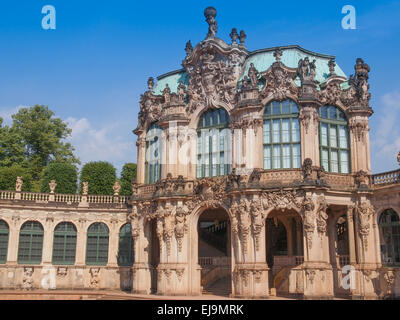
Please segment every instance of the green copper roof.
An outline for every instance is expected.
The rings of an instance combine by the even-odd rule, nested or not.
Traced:
[[[310,61],[316,60],[316,80],[321,83],[325,82],[330,72],[329,71],[328,61],[335,57],[309,51],[296,45],[279,47],[283,52],[281,60],[285,65],[291,68],[297,68],[299,60],[308,57]],[[240,81],[244,75],[246,75],[250,66],[250,63],[254,63],[255,68],[260,72],[268,70],[268,69],[276,60],[273,54],[277,47],[253,51],[249,53],[244,65],[244,73],[239,80]],[[188,76],[184,69],[180,69],[160,76],[154,89],[154,94],[161,94],[167,84],[168,84],[172,92],[177,92],[179,81],[183,81],[184,85],[188,85]],[[347,77],[340,67],[336,64],[335,71],[336,75],[344,77],[347,79]],[[297,77],[295,81],[298,86],[300,86],[300,81]],[[346,84],[342,84],[342,87],[346,87]]]

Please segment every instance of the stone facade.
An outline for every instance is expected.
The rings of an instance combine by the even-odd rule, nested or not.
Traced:
[[[341,296],[360,299],[375,299],[400,295],[400,270],[396,265],[382,262],[381,244],[385,241],[379,227],[379,216],[389,208],[400,214],[400,170],[371,176],[368,120],[372,114],[368,81],[370,67],[361,59],[356,59],[355,74],[348,79],[336,64],[333,57],[310,52],[297,46],[280,47],[249,52],[245,45],[245,33],[232,28],[230,45],[217,37],[216,9],[207,7],[205,15],[209,28],[206,38],[194,47],[189,40],[182,69],[159,77],[156,87],[153,77],[148,80],[148,89],[141,97],[138,127],[133,132],[138,135],[138,178],[132,184],[132,197],[119,196],[119,184],[114,185],[115,196],[73,195],[21,193],[21,179],[17,182],[16,191],[2,191],[0,199],[0,217],[10,226],[7,262],[0,265],[1,288],[56,288],[129,289],[136,293],[166,295],[200,295],[208,281],[214,280],[218,273],[228,276],[230,294],[235,297],[254,298],[281,295],[314,299]],[[301,166],[284,169],[266,169],[263,160],[263,117],[267,104],[291,100],[298,106]],[[205,111],[223,109],[229,114],[230,150],[227,175],[199,176],[196,170],[198,127],[199,119]],[[324,168],[321,156],[320,109],[328,105],[342,111],[348,127],[349,170],[347,174]],[[40,221],[44,229],[42,262],[38,265],[24,265],[17,262],[18,235],[21,225],[28,220]],[[201,217],[215,214],[215,230],[219,228],[218,218],[226,214],[227,253],[217,258],[199,256]],[[64,266],[51,264],[53,229],[61,221],[72,221],[77,229],[77,248],[75,264]],[[108,264],[100,266],[85,264],[86,229],[93,222],[104,222],[109,228]],[[131,267],[120,267],[117,262],[119,229],[128,221],[131,225],[135,260]],[[160,145],[157,168],[160,175],[155,183],[149,183],[148,129],[156,122],[162,132],[156,141]],[[280,227],[285,231],[285,254],[271,255],[270,226]],[[47,278],[42,275],[55,273]]]

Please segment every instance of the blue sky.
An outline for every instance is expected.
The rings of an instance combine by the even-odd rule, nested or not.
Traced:
[[[249,50],[292,44],[297,44],[309,50],[336,56],[336,61],[348,76],[353,73],[356,58],[361,57],[371,66],[370,81],[372,98],[371,103],[375,113],[370,119],[372,167],[373,173],[397,168],[396,156],[400,148],[400,65],[399,61],[400,41],[400,1],[342,1],[338,0],[322,1],[151,1],[130,1],[20,0],[2,2],[0,14],[0,116],[9,122],[10,116],[22,106],[41,104],[47,105],[62,119],[69,122],[73,132],[71,140],[81,161],[102,160],[111,161],[119,170],[125,162],[136,162],[136,137],[131,133],[137,124],[138,103],[140,95],[145,91],[147,78],[180,68],[186,41],[190,39],[193,45],[204,39],[208,28],[203,15],[204,8],[210,5],[217,7],[218,36],[228,42],[232,26],[247,33],[246,44]],[[344,30],[341,26],[342,15],[341,10],[348,3],[356,8],[357,30]],[[43,30],[41,26],[43,5],[52,5],[56,8],[57,30]]]

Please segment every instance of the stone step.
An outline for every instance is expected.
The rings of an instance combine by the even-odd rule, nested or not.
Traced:
[[[231,280],[230,276],[228,276],[220,279],[203,289],[203,294],[208,295],[212,295],[229,296],[231,292]]]

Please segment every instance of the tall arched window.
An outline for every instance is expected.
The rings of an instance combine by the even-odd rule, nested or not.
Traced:
[[[320,152],[321,164],[326,171],[338,173],[350,173],[350,148],[349,144],[347,120],[345,114],[339,108],[332,106],[324,106],[319,109],[320,121]]]
[[[301,168],[301,155],[300,134],[299,119],[298,121],[299,109],[295,102],[291,100],[286,100],[281,102],[275,101],[272,102],[266,106],[264,111],[263,138],[263,165],[264,169],[278,169]]]
[[[94,223],[88,228],[87,235],[86,263],[86,264],[91,265],[106,265],[108,261],[109,234],[109,230],[106,224],[102,223]]]
[[[118,265],[121,266],[131,266],[134,262],[133,240],[131,230],[131,223],[127,223],[121,227],[119,235],[119,239],[118,260]]]
[[[160,144],[162,130],[157,123],[152,123],[149,127],[147,131],[146,138],[145,170],[145,183],[153,183],[161,178],[161,142]]]
[[[229,120],[229,116],[225,109],[221,108],[221,109],[208,110],[202,114],[199,120],[197,131],[198,136],[197,141],[197,178],[227,175],[230,170],[230,161],[231,157],[230,152],[230,146],[231,142],[230,137]]]
[[[2,264],[6,263],[7,259],[8,246],[9,234],[9,227],[8,225],[4,220],[0,220],[0,264]]]
[[[382,238],[381,252],[382,254],[382,262],[386,264],[400,264],[400,224],[399,215],[392,209],[387,209],[380,215],[379,222],[379,227],[381,232]]]
[[[42,259],[42,253],[44,232],[42,226],[39,222],[35,221],[26,221],[22,226],[20,230],[19,238],[18,259],[18,264],[40,264]]]
[[[73,265],[75,262],[76,249],[77,237],[77,232],[76,228],[74,224],[70,222],[60,222],[55,228],[54,233],[52,262],[52,264],[69,265]]]

